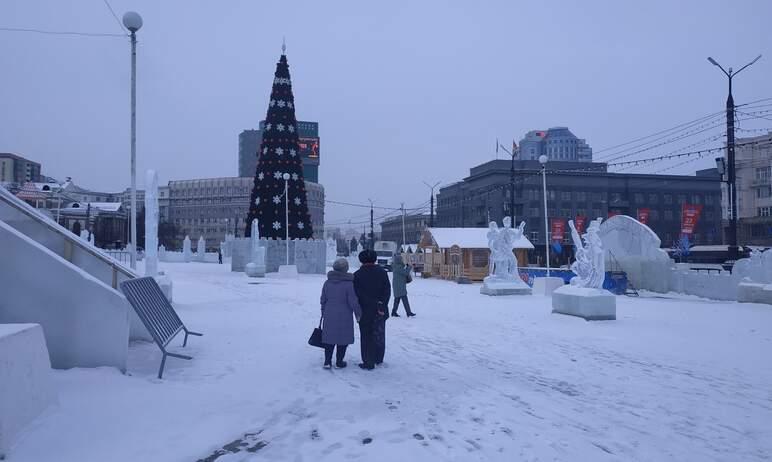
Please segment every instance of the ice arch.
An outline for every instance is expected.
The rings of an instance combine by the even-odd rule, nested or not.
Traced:
[[[599,235],[606,250],[606,269],[619,267],[627,273],[628,280],[632,283],[634,287],[663,293],[669,291],[669,277],[673,263],[665,251],[660,248],[661,240],[650,228],[631,217],[624,215],[617,215],[610,218],[601,224]]]

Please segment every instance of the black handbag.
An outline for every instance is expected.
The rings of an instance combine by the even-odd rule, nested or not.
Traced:
[[[308,341],[309,345],[320,348],[324,348],[325,344],[322,341],[322,319],[320,316],[319,326],[314,329]]]

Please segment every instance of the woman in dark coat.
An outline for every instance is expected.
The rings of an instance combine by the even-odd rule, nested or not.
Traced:
[[[346,259],[340,258],[333,263],[333,271],[329,272],[323,287],[320,300],[323,321],[322,340],[325,345],[325,355],[324,368],[331,369],[332,354],[337,344],[336,363],[336,368],[344,368],[347,364],[344,360],[347,346],[354,343],[354,317],[359,320],[362,313],[353,285],[354,275],[348,272],[348,263]]]

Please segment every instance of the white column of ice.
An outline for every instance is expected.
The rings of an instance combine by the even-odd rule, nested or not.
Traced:
[[[146,175],[145,184],[146,188],[145,197],[145,276],[155,277],[157,275],[158,263],[158,222],[159,218],[158,195],[158,177],[155,170],[147,170]]]
[[[205,261],[205,255],[206,249],[205,240],[203,236],[200,236],[198,241],[197,242],[196,252],[198,261],[203,262]]]
[[[192,255],[191,244],[190,237],[186,235],[183,242],[183,258],[186,263],[191,261]]]

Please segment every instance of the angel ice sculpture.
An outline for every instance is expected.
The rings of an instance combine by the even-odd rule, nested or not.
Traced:
[[[513,252],[513,248],[524,232],[525,222],[521,222],[520,227],[513,229],[511,226],[511,218],[506,216],[503,220],[503,227],[499,228],[495,222],[490,222],[489,229],[487,235],[489,248],[491,249],[489,264],[489,277],[493,277],[499,279],[519,279],[519,273],[517,261]]]
[[[581,238],[572,219],[569,221],[572,237],[576,251],[576,260],[571,266],[571,270],[577,275],[570,280],[571,286],[602,289],[605,276],[605,268],[604,251],[601,240],[598,233],[602,217],[590,222],[586,233]]]

